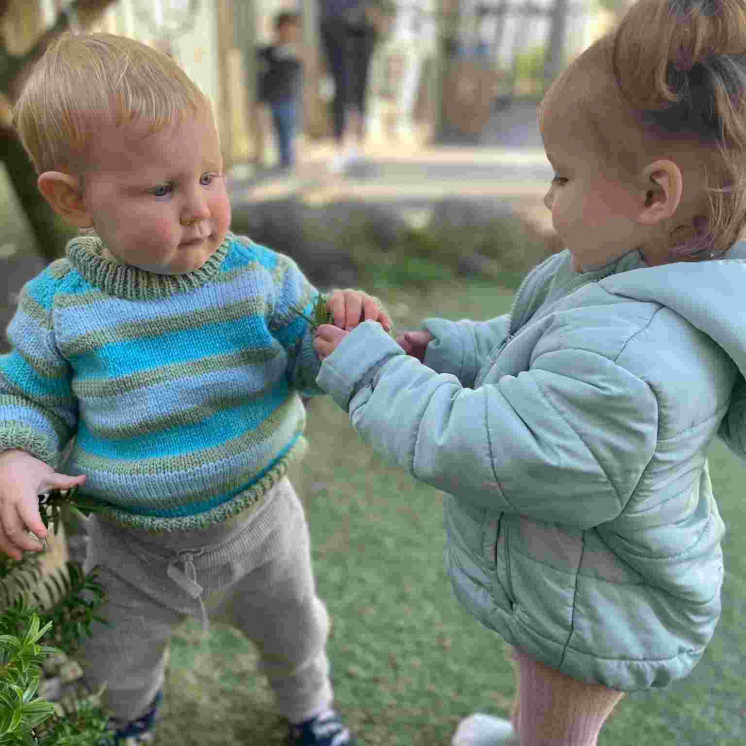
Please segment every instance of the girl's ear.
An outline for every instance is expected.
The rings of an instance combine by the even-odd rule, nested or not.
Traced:
[[[639,225],[648,226],[654,226],[673,216],[680,204],[683,191],[683,176],[677,164],[670,160],[658,160],[648,165],[642,172],[644,183],[648,185],[644,193],[644,203],[637,220]]]
[[[85,204],[79,181],[65,172],[48,171],[41,174],[38,178],[38,187],[55,212],[61,216],[71,225],[81,228],[93,227],[93,220]]]

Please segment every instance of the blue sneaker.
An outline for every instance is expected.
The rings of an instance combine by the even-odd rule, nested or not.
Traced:
[[[289,746],[354,746],[355,742],[349,731],[344,725],[340,716],[332,709],[328,709],[313,718],[297,724],[291,724],[288,741]]]
[[[163,696],[160,690],[155,696],[148,709],[140,718],[123,724],[115,719],[111,719],[111,727],[115,729],[114,738],[116,746],[139,746],[152,743],[155,733],[155,726]]]

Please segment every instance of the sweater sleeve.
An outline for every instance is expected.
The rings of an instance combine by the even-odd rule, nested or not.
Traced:
[[[274,285],[275,291],[273,311],[269,324],[270,330],[286,351],[288,359],[287,376],[291,385],[301,393],[307,396],[316,395],[325,393],[316,385],[315,380],[320,368],[320,360],[313,347],[315,329],[298,311],[309,317],[313,317],[313,307],[320,292],[310,284],[293,260],[286,256],[277,253],[277,265],[274,271]]]
[[[424,320],[423,326],[435,338],[428,344],[424,364],[439,373],[449,373],[456,376],[464,387],[473,387],[478,373],[490,354],[494,352],[507,337],[509,322],[509,315],[505,314],[489,321],[477,322],[467,320],[453,321],[433,318]]]
[[[70,366],[57,349],[53,321],[54,280],[46,271],[25,285],[22,291],[17,311],[10,323],[7,334],[12,351],[0,357],[0,450],[21,449],[55,467],[60,454],[76,431],[78,416],[77,401],[72,391],[72,372]]]
[[[437,373],[407,355],[374,324],[367,321],[346,337],[324,362],[318,381],[350,415],[353,427],[375,450],[416,478],[478,507],[523,514],[532,518],[587,529],[615,519],[623,510],[655,450],[658,424],[658,403],[648,384],[601,354],[568,348],[539,355],[527,371],[475,389],[464,388],[454,375]]]

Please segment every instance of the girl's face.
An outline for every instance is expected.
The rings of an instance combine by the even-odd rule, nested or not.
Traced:
[[[636,221],[645,203],[645,192],[609,172],[588,145],[572,134],[572,128],[565,123],[559,128],[550,123],[542,131],[547,157],[556,172],[543,203],[551,210],[553,226],[571,253],[576,271],[583,272],[599,268],[617,259],[629,251],[642,246],[648,234]]]
[[[210,112],[185,115],[183,120],[155,133],[148,133],[146,125],[139,123],[109,128],[98,135],[85,173],[83,199],[94,228],[102,239],[110,256],[124,263],[160,274],[179,274],[193,271],[201,267],[223,242],[230,223],[230,206],[222,171],[223,164],[216,131]]]

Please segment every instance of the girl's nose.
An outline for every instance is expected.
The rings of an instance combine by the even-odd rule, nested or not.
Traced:
[[[553,199],[553,187],[550,187],[545,194],[543,200],[544,205],[551,211],[552,207]]]

